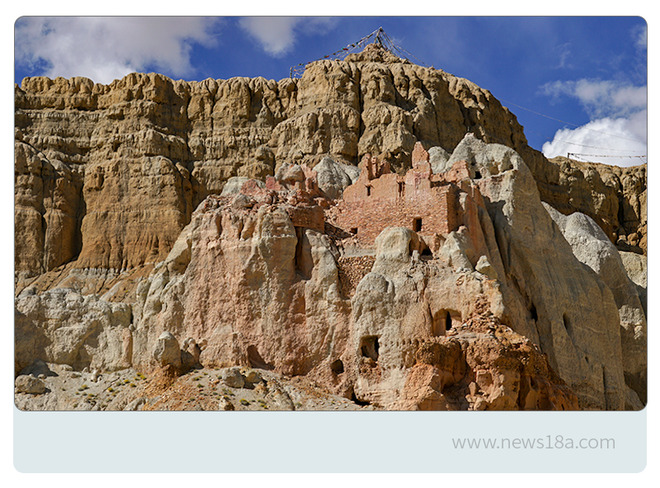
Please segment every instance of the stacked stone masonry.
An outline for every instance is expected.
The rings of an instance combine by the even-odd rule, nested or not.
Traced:
[[[423,236],[445,235],[457,229],[459,225],[459,188],[455,183],[469,177],[467,162],[458,161],[446,174],[433,174],[429,161],[429,155],[418,142],[413,152],[412,168],[403,176],[391,172],[389,164],[369,155],[365,156],[361,163],[362,171],[358,180],[344,191],[343,201],[338,204],[336,221],[338,226],[355,235],[361,244],[370,245],[385,227],[406,227]]]
[[[342,290],[343,297],[351,298],[354,294],[358,284],[372,269],[375,260],[375,256],[369,255],[363,256],[343,256],[338,259],[337,264]]]

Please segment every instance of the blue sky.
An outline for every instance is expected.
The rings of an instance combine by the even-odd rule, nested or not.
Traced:
[[[381,26],[395,42],[423,63],[468,79],[491,92],[519,118],[531,146],[550,156],[578,153],[578,158],[622,165],[646,163],[646,158],[630,157],[646,155],[646,96],[647,76],[646,21],[639,17],[392,17],[171,17],[162,18],[94,17],[24,17],[15,23],[15,83],[27,76],[86,76],[97,82],[108,83],[133,71],[157,71],[176,79],[197,80],[238,76],[262,76],[275,79],[288,78],[292,65],[317,59],[356,41]]]

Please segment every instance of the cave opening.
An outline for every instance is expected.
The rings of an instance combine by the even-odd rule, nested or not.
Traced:
[[[365,401],[359,400],[356,396],[354,392],[352,392],[351,397],[351,401],[356,404],[360,406],[366,406],[370,405],[370,402],[369,401]]]
[[[534,321],[538,321],[538,316],[536,308],[534,304],[532,303],[530,310],[530,312],[531,316]]]
[[[249,366],[252,368],[268,370],[273,370],[274,366],[266,362],[261,355],[257,349],[254,345],[250,345],[247,349],[247,357]]]
[[[378,336],[364,336],[361,340],[360,350],[362,357],[370,358],[375,361],[377,361],[379,356],[379,345]]]
[[[340,359],[336,359],[338,360],[333,361],[330,366],[332,372],[336,375],[342,374],[344,371],[344,367],[343,363]]]
[[[573,338],[573,328],[569,318],[567,314],[563,314],[563,323],[566,330],[571,339]]]

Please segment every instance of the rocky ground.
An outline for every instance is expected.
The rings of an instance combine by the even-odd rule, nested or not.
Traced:
[[[116,410],[201,410],[206,411],[221,410],[225,411],[308,410],[359,410],[371,407],[357,405],[348,399],[335,395],[302,378],[290,379],[268,371],[240,367],[222,368],[199,368],[182,375],[171,376],[161,371],[145,375],[131,368],[113,372],[102,373],[78,372],[65,365],[49,364],[40,362],[24,371],[15,380],[16,389],[15,404],[21,410],[88,410],[93,411]]]

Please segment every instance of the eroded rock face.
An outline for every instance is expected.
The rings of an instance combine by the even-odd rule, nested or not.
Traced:
[[[467,136],[455,152],[459,154],[478,154],[468,161],[483,175],[493,174],[477,181],[495,228],[495,236],[506,276],[517,303],[523,302],[528,320],[512,322],[512,329],[537,343],[548,357],[551,366],[577,393],[583,407],[618,409],[625,408],[625,386],[621,364],[621,343],[617,308],[611,291],[603,281],[580,263],[544,208],[531,173],[521,158],[513,150],[500,146],[488,146],[475,138]],[[516,305],[506,304],[509,310],[516,310]],[[585,324],[599,324],[596,328]]]
[[[397,409],[452,409],[517,408],[577,409],[577,397],[551,372],[547,362],[528,340],[527,351],[510,362],[511,371],[519,371],[533,353],[545,368],[536,379],[546,390],[529,387],[521,394],[521,382],[512,380],[504,388],[496,381],[492,389],[475,390],[472,386],[477,370],[485,376],[481,359],[468,366],[468,345],[479,350],[491,348],[494,359],[499,346],[479,345],[491,336],[457,333],[449,340],[446,329],[457,328],[465,319],[479,313],[503,313],[498,285],[483,274],[465,270],[457,276],[440,262],[422,262],[419,257],[422,244],[418,236],[408,229],[387,229],[379,238],[373,270],[362,278],[352,299],[342,295],[336,261],[337,251],[327,237],[308,229],[297,243],[296,233],[285,213],[258,209],[254,229],[273,228],[272,218],[281,219],[277,234],[236,235],[226,223],[228,215],[241,219],[244,230],[248,225],[249,212],[238,217],[231,208],[209,202],[205,212],[198,212],[187,235],[195,235],[201,245],[190,247],[190,262],[176,272],[168,272],[169,264],[180,259],[175,252],[154,272],[143,300],[143,311],[136,330],[136,362],[142,356],[140,352],[166,324],[181,324],[174,334],[203,338],[200,361],[206,368],[236,364],[316,378],[337,393],[380,408]],[[432,347],[449,348],[453,353],[441,360],[432,359],[441,354]],[[234,375],[225,379],[235,386],[246,379]],[[309,271],[305,271],[300,257],[309,252]],[[263,240],[278,237],[277,247]],[[493,379],[502,375],[493,365]],[[265,254],[258,253],[267,247],[276,251]],[[429,365],[435,373],[421,373]],[[472,389],[473,401],[464,399]],[[506,327],[509,337],[518,336]],[[459,384],[449,394],[444,390]],[[510,400],[495,400],[505,394]],[[263,299],[277,296],[277,301]]]
[[[619,253],[616,248],[591,218],[578,212],[565,216],[544,203],[545,208],[559,227],[571,247],[576,258],[596,272],[612,292],[619,311],[624,371],[628,385],[633,388],[642,401],[646,403],[647,339],[647,327],[645,313],[639,298],[635,285],[629,278]]]
[[[621,250],[647,254],[647,172],[646,165],[625,168],[597,163],[582,163],[562,157],[558,157],[548,161],[534,173],[542,199],[564,214],[570,214],[577,211],[585,214],[594,219],[613,243]]]
[[[132,318],[130,305],[106,302],[93,295],[83,295],[71,289],[54,289],[37,295],[29,289],[17,297],[15,307],[15,371],[19,371],[37,360],[53,363],[67,364],[78,369],[89,368],[109,371],[129,367],[132,359],[133,338],[130,328]]]
[[[483,314],[471,317],[465,324],[460,324],[441,341],[433,344],[426,343],[416,351],[416,362],[406,380],[400,402],[401,408],[429,410],[445,409],[476,410],[574,410],[580,408],[577,397],[549,367],[547,361],[536,347],[527,339],[515,333],[491,315]]]
[[[76,268],[123,269],[163,260],[198,204],[210,193],[220,193],[229,177],[264,178],[286,162],[314,166],[328,155],[339,164],[355,165],[366,153],[384,156],[398,172],[407,169],[415,142],[438,147],[432,156],[436,167],[459,143],[468,129],[485,142],[501,142],[515,149],[527,163],[537,181],[542,199],[567,214],[577,210],[593,217],[612,241],[642,251],[646,249],[646,168],[618,170],[600,165],[581,165],[573,161],[550,162],[528,146],[521,127],[512,114],[489,93],[470,82],[438,70],[417,66],[370,45],[363,53],[350,55],[343,61],[320,61],[310,64],[301,79],[274,80],[239,78],[194,82],[174,81],[157,74],[131,74],[106,86],[84,78],[27,78],[15,90],[16,122],[16,270],[19,278],[30,278],[75,260]],[[332,177],[334,188],[344,184],[342,175]],[[19,279],[19,290],[27,283]]]
[[[449,337],[464,338],[454,333],[457,326],[478,313],[492,315],[501,314],[502,297],[496,284],[481,274],[439,260],[423,261],[419,258],[422,245],[417,234],[407,228],[388,228],[381,233],[376,242],[376,260],[370,273],[361,280],[351,301],[352,315],[351,340],[357,377],[354,388],[355,397],[392,409],[463,409],[469,407],[465,400],[445,398],[444,389],[460,383],[467,388],[469,375],[474,372],[468,368],[460,340],[449,340]],[[507,408],[517,408],[515,401]]]
[[[338,291],[337,270],[327,237],[312,230],[297,231],[285,209],[279,206],[264,205],[257,209],[235,209],[207,199],[205,212],[200,210],[189,227],[191,238],[188,262],[182,261],[178,274],[175,263],[180,259],[175,249],[149,280],[141,286],[137,305],[141,319],[136,330],[136,355],[140,357],[140,347],[146,347],[163,329],[171,330],[176,337],[192,337],[205,345],[199,357],[203,364],[223,366],[238,364],[279,370],[289,375],[306,374],[319,359],[320,352],[333,337],[326,337],[328,331],[318,327],[321,321],[339,322],[331,316],[343,305]]]
[[[105,87],[83,79],[27,79],[16,91],[16,373],[38,360],[77,370],[117,371],[132,368],[145,372],[169,368],[181,375],[193,368],[252,368],[277,376],[304,376],[334,394],[378,409],[610,409],[641,408],[645,380],[640,335],[645,324],[636,289],[610,266],[617,256],[608,240],[641,252],[645,249],[645,170],[619,171],[601,186],[605,173],[586,165],[590,177],[567,177],[527,144],[516,118],[486,91],[443,72],[413,65],[372,47],[341,62],[320,61],[309,66],[301,80],[230,79],[188,83],[154,75],[130,75]],[[567,217],[542,204],[542,200],[554,202],[563,214],[584,207],[606,234],[578,215]],[[370,208],[368,233],[361,234],[350,218]],[[262,384],[239,371],[230,382],[238,389]],[[121,408],[143,408],[147,400],[125,394]],[[430,204],[422,216],[420,206],[403,204],[404,194]],[[38,406],[69,405],[46,392]],[[637,277],[642,264],[630,256],[625,267]],[[561,222],[578,221],[589,224],[572,227]],[[442,209],[433,208],[432,190]],[[559,194],[568,187],[569,200]]]
[[[77,167],[73,167],[58,161],[50,161],[33,147],[20,141],[15,141],[15,265],[18,276],[34,276],[66,263],[76,258],[81,249],[80,219],[79,210],[81,203],[82,174]]]

